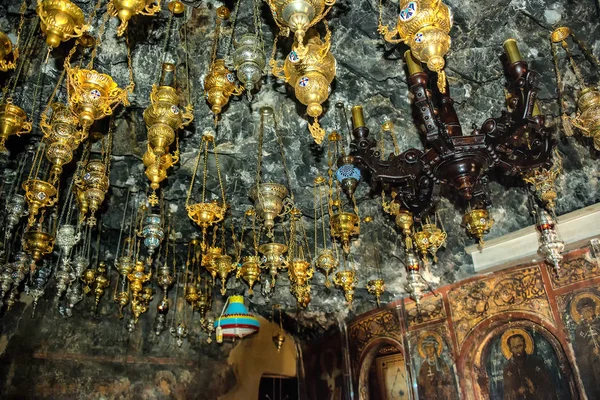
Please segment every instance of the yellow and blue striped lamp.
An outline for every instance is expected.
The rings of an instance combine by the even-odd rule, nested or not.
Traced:
[[[260,326],[258,319],[249,313],[248,309],[244,306],[244,297],[239,295],[229,297],[225,305],[225,310],[220,317],[215,320],[214,324],[217,342],[222,343],[224,338],[242,338],[257,332]]]

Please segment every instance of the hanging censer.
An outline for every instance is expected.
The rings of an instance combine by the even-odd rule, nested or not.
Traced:
[[[208,73],[204,81],[204,93],[214,115],[214,119],[215,127],[218,123],[218,117],[224,107],[229,101],[230,96],[235,95],[239,95],[245,90],[243,86],[236,85],[235,80],[235,75],[226,67],[224,59],[217,59],[217,51],[222,21],[228,19],[230,15],[229,11],[226,7],[222,6],[216,10],[216,24],[213,43],[212,47],[211,60]]]

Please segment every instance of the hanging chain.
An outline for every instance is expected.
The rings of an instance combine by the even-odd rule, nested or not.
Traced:
[[[165,37],[162,48],[162,63],[165,63],[167,58],[167,49],[170,37],[171,30],[173,17],[173,13],[169,13],[169,17],[167,26],[166,31]],[[160,82],[162,67],[161,63],[159,63],[158,68],[156,81],[158,85]]]
[[[191,83],[190,79],[189,60],[189,50],[187,36],[187,23],[183,27],[183,36],[185,52],[185,56],[186,62],[185,60],[186,80],[186,87],[187,103],[192,105],[191,96]],[[188,7],[186,7],[185,15],[187,19],[187,12]]]
[[[118,237],[117,248],[115,254],[115,258],[118,259],[122,238],[123,232],[124,230],[127,213],[131,190],[132,189],[128,188],[127,193],[126,200],[124,208],[124,212],[120,227],[119,238]]]
[[[17,70],[15,74],[11,76],[11,78],[8,84],[3,90],[3,103],[12,97],[15,91],[18,82],[22,72],[25,62],[30,59],[32,53],[34,49],[33,43],[35,40],[35,35],[34,35],[37,30],[39,23],[39,18],[35,17],[35,23],[33,23],[27,38],[25,42],[25,47],[24,54],[20,56],[21,60],[18,64]],[[10,87],[10,90],[7,89]]]
[[[600,61],[587,46],[584,41],[581,41],[571,30],[570,34],[573,40],[582,50],[591,63],[595,64],[597,68],[600,68]]]
[[[223,203],[223,207],[227,207],[225,195],[225,190],[222,178],[219,161],[218,158],[218,152],[216,146],[215,140],[213,138],[213,149],[215,160],[216,167],[217,171],[217,175],[221,192],[222,199]]]
[[[585,88],[585,82],[582,74],[579,68],[576,64],[572,54],[566,41],[564,39],[561,44],[566,53],[569,60],[571,66],[581,87],[581,89]]]
[[[133,92],[135,88],[135,84],[133,74],[132,58],[131,51],[131,47],[129,41],[129,34],[128,31],[125,35],[125,39],[127,51],[128,73],[129,71],[129,82],[125,90],[130,93],[134,93]]]
[[[262,0],[253,0],[253,15],[255,31],[256,35],[259,42],[260,48],[264,55],[264,41],[262,27],[262,23],[260,17],[260,7],[262,4]]]
[[[214,34],[215,34],[212,46],[211,55],[211,62],[210,69],[216,60],[218,44],[219,41],[220,31],[222,20],[217,14],[216,21],[215,31]]]
[[[228,41],[226,42],[226,46],[224,54],[226,55],[226,58],[230,58],[230,53],[233,46],[234,36],[239,9],[240,9],[241,0],[237,0],[233,14],[231,20],[231,34]]]
[[[566,115],[566,104],[564,99],[563,88],[562,77],[560,73],[559,66],[559,62],[557,53],[556,48],[551,40],[551,46],[552,54],[557,83],[558,98],[559,104],[559,110],[561,115]]]
[[[17,55],[18,54],[20,43],[21,35],[25,20],[25,13],[28,7],[27,2],[27,0],[23,0],[23,1],[20,7],[20,20],[17,32],[17,39],[15,44],[14,53],[15,51]]]
[[[202,203],[206,202],[205,201],[206,184],[207,180],[208,158],[208,142],[214,139],[210,136],[204,136],[202,139],[204,145],[204,149],[203,172],[202,194]]]
[[[260,184],[261,180],[262,158],[263,149],[264,133],[264,119],[265,115],[261,111],[260,119],[258,139],[258,148],[257,163],[257,167],[256,180],[255,178],[257,188],[257,192],[259,192],[258,188]]]
[[[191,197],[191,193],[195,182],[195,180],[199,165],[201,156],[203,149],[204,141],[203,139],[200,143],[200,147],[198,153],[198,157],[196,158],[196,162],[192,176],[192,177],[190,185],[186,199],[186,203],[185,204],[187,208],[189,205],[189,201]]]
[[[286,181],[290,195],[291,202],[294,202],[294,198],[289,171],[287,165],[285,154],[285,149],[280,133],[279,135],[278,124],[273,111],[274,132],[280,149],[280,155],[282,159],[282,163],[284,170]]]
[[[110,16],[107,10],[102,17],[102,21],[99,27],[98,32],[98,36],[96,39],[94,47],[93,47],[87,69],[92,69],[93,67],[94,60],[96,56],[98,47],[101,45],[106,26]]]

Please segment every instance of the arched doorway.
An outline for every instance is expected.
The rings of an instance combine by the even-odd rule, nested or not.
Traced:
[[[358,394],[358,400],[389,400],[412,399],[412,393],[410,389],[410,375],[402,345],[396,340],[389,338],[379,338],[374,340],[366,346],[360,358]]]

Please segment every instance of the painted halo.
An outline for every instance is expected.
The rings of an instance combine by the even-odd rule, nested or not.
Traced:
[[[520,335],[524,337],[525,343],[525,350],[528,355],[532,354],[534,349],[534,345],[533,340],[530,334],[523,329],[519,328],[512,328],[506,330],[503,334],[501,338],[501,348],[502,352],[506,359],[510,359],[512,357],[512,353],[509,348],[508,339],[514,335]]]
[[[573,298],[570,304],[570,314],[574,321],[579,324],[582,318],[580,313],[577,309],[577,305],[579,301],[585,298],[589,298],[595,303],[595,307],[596,315],[600,315],[600,299],[597,295],[587,292],[579,294]]]
[[[419,354],[424,360],[427,356],[423,347],[423,344],[426,339],[431,337],[434,338],[437,343],[437,347],[436,350],[438,357],[442,355],[441,354],[443,349],[443,340],[440,334],[436,332],[431,331],[427,331],[420,334],[418,341],[418,350]]]

